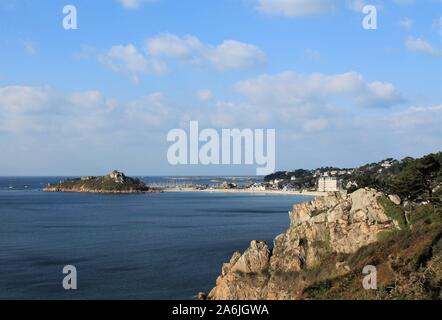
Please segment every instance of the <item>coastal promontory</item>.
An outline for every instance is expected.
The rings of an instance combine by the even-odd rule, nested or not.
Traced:
[[[235,252],[229,262],[223,265],[215,287],[206,298],[212,300],[305,300],[342,299],[347,300],[370,299],[380,300],[411,299],[441,299],[442,263],[442,232],[440,210],[436,210],[426,205],[411,213],[404,212],[401,205],[396,205],[383,194],[373,189],[361,189],[349,195],[336,193],[310,202],[295,205],[290,213],[291,224],[288,230],[276,238],[272,249],[264,241],[252,241],[249,248],[243,253]],[[368,290],[363,287],[364,269],[368,266],[375,266],[377,273],[377,290]]]
[[[121,194],[145,193],[154,192],[159,192],[160,190],[147,186],[141,179],[128,177],[123,173],[115,170],[107,175],[98,177],[90,176],[60,181],[58,184],[50,184],[42,190],[45,192],[62,192],[85,193]]]
[[[290,225],[287,231],[275,238],[272,246],[262,241],[253,241],[243,253],[236,251],[229,261],[223,265],[215,286],[208,295],[198,295],[211,300],[403,300],[442,300],[442,152],[418,159],[406,158],[400,161],[389,160],[382,165],[368,164],[352,171],[353,178],[348,181],[348,189],[329,193],[325,196],[317,197],[314,201],[296,204],[289,213]]]

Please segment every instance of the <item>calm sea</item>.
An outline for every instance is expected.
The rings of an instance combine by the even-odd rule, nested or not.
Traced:
[[[270,245],[273,238],[287,229],[289,221],[287,213],[295,202],[311,200],[307,197],[230,194],[174,193],[135,195],[51,194],[39,191],[50,182],[56,182],[61,178],[0,178],[0,299],[192,299],[194,294],[200,291],[209,291],[214,285],[223,263],[229,260],[234,251],[246,249],[252,239],[266,240]],[[74,265],[78,272],[78,291],[65,291],[62,286],[63,275],[62,270],[65,265]]]

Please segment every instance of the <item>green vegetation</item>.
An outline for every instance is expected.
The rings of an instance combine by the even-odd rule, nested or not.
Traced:
[[[386,231],[382,231],[377,234],[377,239],[379,242],[383,242],[388,240],[392,237],[394,236],[395,232],[390,230],[384,230]]]
[[[401,207],[393,203],[390,199],[385,196],[383,196],[378,198],[378,202],[383,208],[386,215],[390,218],[394,220],[398,223],[401,230],[405,230],[407,228],[407,224],[404,211],[403,211]]]
[[[354,174],[350,179],[354,179],[357,185],[354,189],[367,187],[376,189],[387,194],[398,194],[403,200],[414,201],[427,201],[438,204],[442,204],[442,192],[441,188],[442,178],[442,152],[431,154],[419,159],[406,158],[401,161],[392,161],[390,167],[384,168],[378,164],[373,164],[364,166],[356,170]]]
[[[309,170],[299,169],[292,172],[288,172],[282,171],[274,173],[265,177],[264,180],[265,182],[269,182],[276,179],[281,180],[285,182],[284,184],[292,187],[298,190],[315,188],[316,184],[316,179],[314,175],[313,171]],[[296,178],[296,180],[292,180],[292,176]]]
[[[62,181],[58,184],[54,185],[49,185],[44,191],[57,192],[92,192],[117,193],[146,192],[150,190],[143,181],[137,178],[131,178],[126,176],[122,173],[115,171],[103,177],[86,177]]]
[[[397,222],[400,230],[381,231],[377,235],[378,242],[361,248],[357,252],[347,255],[336,255],[327,243],[327,239],[319,239],[310,245],[316,249],[315,255],[322,257],[313,268],[301,270],[297,273],[275,273],[271,279],[291,296],[301,299],[321,299],[378,300],[425,299],[442,299],[442,152],[425,156],[419,159],[407,158],[400,161],[389,159],[376,163],[371,163],[352,170],[334,169],[332,175],[342,180],[344,186],[349,186],[349,193],[361,188],[373,188],[386,194],[376,199],[387,216]],[[369,264],[377,267],[378,290],[365,290],[362,285],[363,278],[362,269]],[[299,171],[301,179],[296,178],[302,185],[325,172],[319,170]],[[291,172],[282,172],[268,177],[268,181],[275,179],[291,180]],[[388,195],[398,195],[401,201],[399,205],[395,204]],[[319,210],[312,213],[313,216],[323,213]],[[325,171],[330,175],[331,171]]]
[[[423,202],[428,201],[432,203],[442,205],[442,151],[434,154],[430,154],[419,159],[415,159],[408,157],[400,161],[391,158],[375,163],[367,164],[355,169],[346,169],[330,167],[325,167],[312,170],[305,170],[301,169],[292,171],[280,171],[265,177],[266,182],[277,180],[281,181],[279,188],[287,186],[296,189],[314,189],[319,177],[326,173],[341,180],[344,187],[348,187],[350,193],[361,188],[372,188],[383,192],[387,194],[397,194],[402,200],[414,202]]]
[[[442,207],[430,205],[419,205],[414,207],[409,215],[409,220],[410,224],[414,225],[422,222],[428,224],[433,224],[442,223]]]
[[[117,183],[113,180],[108,177],[94,177],[87,181],[82,181],[81,179],[67,180],[60,183],[59,186],[63,188],[70,189],[81,188],[89,190],[119,191],[125,191],[143,189],[146,185],[138,179],[133,179],[131,178],[123,183]]]
[[[442,224],[438,222],[430,222],[425,219],[421,219],[405,230],[386,233],[382,241],[363,247],[353,254],[331,254],[323,256],[319,263],[312,268],[304,269],[299,272],[273,272],[271,278],[272,286],[285,293],[287,297],[309,300],[442,300]],[[361,284],[365,276],[362,271],[366,265],[374,265],[377,269],[378,290],[365,290]],[[257,283],[257,278],[249,279],[251,286]],[[314,243],[315,246],[324,244]]]
[[[424,218],[418,221],[407,230],[385,233],[386,237],[379,242],[362,248],[344,259],[344,263],[349,266],[350,272],[339,275],[333,274],[329,276],[320,275],[314,276],[315,272],[307,272],[308,276],[304,276],[313,284],[304,289],[302,299],[326,299],[373,300],[442,299],[442,223],[436,221],[431,222]],[[362,270],[366,265],[376,265],[378,273],[378,290],[366,290],[361,286],[363,277]],[[325,261],[317,268],[329,269],[333,261]]]

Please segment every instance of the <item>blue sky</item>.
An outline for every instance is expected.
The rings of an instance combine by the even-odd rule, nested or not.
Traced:
[[[277,169],[287,169],[301,167],[312,168],[324,165],[353,166],[389,157],[417,156],[442,149],[442,2],[438,0],[348,0],[221,0],[217,1],[195,0],[184,1],[172,0],[141,1],[133,0],[58,1],[4,0],[0,3],[0,142],[2,153],[0,160],[0,175],[62,175],[101,174],[114,168],[139,175],[254,174],[255,167],[229,166],[170,166],[167,161],[167,131],[179,127],[186,128],[190,120],[198,120],[203,128],[275,128],[277,132]],[[378,9],[378,30],[363,30],[361,9],[364,4],[374,4]],[[67,4],[75,5],[78,12],[78,30],[64,30],[62,9]]]

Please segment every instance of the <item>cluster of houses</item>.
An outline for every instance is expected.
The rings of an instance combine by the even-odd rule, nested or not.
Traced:
[[[338,192],[342,190],[348,189],[356,184],[353,180],[356,169],[344,169],[322,168],[314,170],[296,170],[278,173],[277,178],[264,182],[256,182],[246,186],[238,186],[234,184],[225,182],[220,188],[233,189],[238,188],[251,190],[252,191],[283,190],[288,191],[307,191],[330,192]],[[390,168],[398,161],[390,158],[379,163],[368,165],[369,167],[365,170],[375,170],[381,172]]]
[[[352,169],[347,169],[345,170],[337,170],[323,171],[317,170],[312,173],[312,179],[316,180],[316,185],[312,185],[311,187],[305,187],[305,189],[309,191],[330,192],[337,192],[343,190],[342,179],[345,176],[353,174],[354,170]],[[290,180],[277,178],[263,183],[255,183],[251,185],[247,186],[247,189],[254,191],[277,190],[296,191],[300,191],[298,186],[296,188],[294,183],[298,178],[295,176],[291,176]]]
[[[255,183],[246,187],[248,190],[253,191],[279,190],[290,191],[301,191],[292,187],[293,186],[286,182],[288,181],[276,179],[268,183]],[[340,178],[334,177],[320,177],[317,182],[316,187],[308,190],[308,191],[331,192],[337,192],[342,190],[342,183]]]

